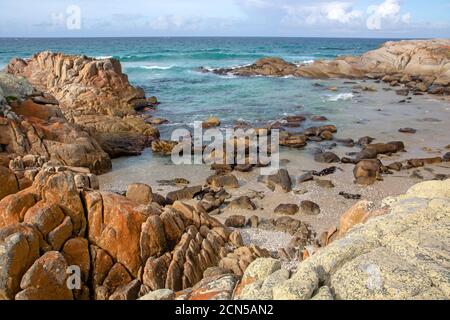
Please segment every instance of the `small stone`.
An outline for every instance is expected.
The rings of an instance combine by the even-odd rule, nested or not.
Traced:
[[[301,212],[302,214],[311,215],[316,215],[320,214],[321,211],[319,205],[311,201],[305,200],[306,201],[302,201],[300,205]]]
[[[320,187],[323,188],[334,188],[335,186],[331,180],[316,180],[316,184]]]
[[[230,202],[229,207],[232,208],[236,209],[253,210],[251,211],[256,210],[256,206],[251,200],[248,196],[242,196],[240,197],[235,199]]]
[[[387,168],[391,170],[398,171],[400,171],[401,170],[403,166],[402,163],[398,162],[394,162],[394,163],[388,165]]]
[[[308,172],[302,175],[298,178],[298,183],[302,183],[313,180],[314,178],[313,174],[312,172]]]
[[[258,228],[259,224],[259,217],[255,215],[253,215],[253,216],[249,218],[247,222],[247,226],[250,226],[252,228]]]
[[[225,224],[228,227],[241,228],[245,226],[246,220],[245,216],[239,215],[232,215],[226,219]]]
[[[276,207],[274,211],[276,214],[289,215],[294,215],[298,213],[299,211],[299,206],[295,204],[280,204],[280,205]]]
[[[416,129],[410,128],[403,128],[399,129],[399,132],[404,133],[414,134],[418,131]]]
[[[445,154],[442,159],[443,159],[444,162],[450,162],[450,152],[449,152]]]
[[[359,194],[350,194],[345,192],[341,192],[338,194],[346,199],[353,200],[357,200],[361,199],[362,196]]]
[[[315,155],[314,158],[315,161],[321,163],[333,163],[340,162],[340,158],[335,154],[331,152],[322,152]]]

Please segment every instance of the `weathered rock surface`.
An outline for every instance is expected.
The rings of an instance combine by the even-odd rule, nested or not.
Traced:
[[[145,123],[144,119],[138,116],[135,110],[149,104],[142,89],[131,86],[126,75],[122,73],[120,62],[115,59],[95,59],[84,56],[73,56],[49,52],[42,52],[27,60],[19,59],[13,59],[5,69],[8,73],[24,77],[37,89],[52,94],[57,100],[66,118],[70,121],[80,125],[88,130],[94,135],[99,135],[99,142],[105,146],[105,150],[110,150],[121,135],[124,140],[131,137],[137,138],[141,136],[154,138],[159,136],[158,130]],[[136,145],[128,147],[130,154],[135,153],[143,146]],[[127,148],[121,145],[122,152],[126,153]]]
[[[387,42],[378,49],[371,51],[357,57],[345,56],[330,60],[320,60],[310,64],[295,65],[278,58],[264,58],[249,66],[240,67],[233,69],[220,69],[213,71],[220,74],[232,74],[242,76],[293,76],[313,78],[376,78],[394,84],[402,83],[413,90],[419,92],[428,92],[436,94],[450,94],[450,58],[449,54],[450,40],[446,39],[437,39],[433,40],[409,40],[393,42]]]
[[[201,281],[206,270],[220,265],[224,270],[241,275],[253,259],[270,254],[254,246],[245,247],[240,233],[230,229],[208,215],[202,205],[198,203],[192,206],[173,198],[173,204],[163,207],[149,200],[151,189],[144,185],[131,185],[127,197],[112,193],[96,191],[86,187],[87,175],[66,170],[58,171],[49,166],[36,174],[32,187],[4,197],[0,203],[0,298],[5,299],[74,299],[118,300],[135,299],[155,290],[169,289],[175,292],[191,288]],[[69,274],[66,269],[70,266],[79,266],[81,287],[71,290],[65,284]],[[203,202],[218,195],[225,197],[224,189],[204,195]]]
[[[4,77],[0,77],[0,88],[6,87],[10,94],[18,98],[10,103],[10,112],[14,117],[0,117],[0,143],[5,152],[14,156],[37,155],[48,159],[60,161],[62,165],[77,167],[86,167],[96,173],[103,173],[111,169],[111,162],[109,157],[102,149],[95,139],[76,125],[69,123],[61,112],[59,106],[46,104],[38,104],[23,94],[29,92],[28,84],[25,79],[12,75],[8,75],[8,82],[3,82]]]
[[[359,300],[372,299],[450,299],[450,280],[448,251],[450,243],[450,180],[424,182],[413,187],[404,195],[398,197],[385,199],[383,203],[389,206],[386,214],[378,215],[364,223],[355,225],[344,235],[299,264],[297,270],[291,275],[286,277],[279,271],[275,271],[244,287],[244,297],[254,298],[262,294],[267,299],[296,300],[317,299],[355,299]],[[368,208],[368,203],[361,203],[353,208],[350,220],[361,221]],[[260,263],[256,260],[246,271],[252,270]],[[267,288],[263,286],[273,278],[277,280]],[[234,296],[237,300],[243,293]]]

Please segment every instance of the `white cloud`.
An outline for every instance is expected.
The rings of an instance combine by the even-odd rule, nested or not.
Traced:
[[[328,1],[326,2],[320,3],[313,5],[297,5],[293,4],[282,6],[286,13],[286,15],[283,19],[284,24],[297,25],[303,25],[305,24],[310,25],[336,23],[341,24],[350,24],[359,22],[364,13],[359,10],[354,9],[352,3],[339,1]]]
[[[384,2],[378,5],[372,5],[368,7],[367,12],[368,16],[366,23],[368,30],[381,30],[384,23],[388,23],[390,25],[394,24],[403,23],[408,24],[411,20],[411,13],[401,14],[401,0],[385,0]]]

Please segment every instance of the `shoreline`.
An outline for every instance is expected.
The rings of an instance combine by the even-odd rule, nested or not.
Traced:
[[[332,123],[337,125],[336,138],[353,138],[355,141],[364,136],[371,136],[375,138],[375,142],[404,141],[407,151],[390,156],[379,156],[385,164],[411,159],[441,156],[450,150],[445,148],[450,142],[441,128],[450,127],[450,103],[433,95],[416,96],[407,104],[397,102],[403,98],[392,91],[384,91],[388,86],[370,81],[357,81],[358,83],[376,87],[378,91],[357,93],[348,104],[353,106],[338,116],[351,119],[342,126],[331,119],[332,109],[325,113],[330,119],[323,124]],[[306,148],[298,149],[280,148],[280,159],[290,160],[288,164],[281,166],[289,171],[294,182],[294,190],[308,191],[304,195],[274,193],[257,181],[259,169],[255,169],[250,173],[234,172],[240,182],[240,189],[231,191],[234,198],[248,194],[255,190],[264,192],[266,199],[255,201],[258,207],[257,211],[240,210],[224,208],[222,213],[216,217],[223,222],[231,215],[244,215],[248,218],[255,214],[265,218],[274,218],[280,216],[273,213],[276,205],[286,203],[299,203],[303,200],[310,200],[318,203],[322,210],[321,215],[314,217],[301,215],[296,217],[309,223],[320,233],[327,230],[338,222],[341,215],[359,200],[348,200],[339,196],[339,192],[361,195],[364,200],[378,202],[387,197],[400,195],[422,179],[410,177],[417,168],[384,176],[384,181],[378,181],[375,185],[367,187],[354,185],[353,164],[336,164],[339,169],[336,173],[321,179],[331,180],[336,187],[331,189],[319,188],[315,182],[295,183],[299,176],[310,170],[322,170],[335,164],[321,164],[314,161],[313,154],[315,148],[324,148],[334,141],[324,141],[319,143],[310,142]],[[164,196],[169,192],[182,188],[182,186],[160,186],[156,180],[183,178],[191,182],[189,186],[204,185],[207,177],[215,173],[207,165],[193,166],[186,165],[179,168],[171,164],[170,157],[154,156],[148,148],[141,156],[114,159],[112,172],[99,176],[102,189],[125,193],[128,185],[137,182],[147,184]],[[418,170],[425,180],[434,179],[436,174],[450,175],[450,165],[443,163]],[[357,147],[346,147],[339,144],[331,150],[341,158],[348,153],[361,150]],[[345,80],[326,80],[339,87],[339,91],[332,93],[347,92],[353,85],[344,85]],[[421,117],[426,118],[429,113],[440,120],[430,127],[433,122],[420,121]],[[397,130],[404,127],[413,127],[418,130],[415,134],[401,133]],[[357,109],[366,111],[363,117],[355,116]],[[358,119],[372,119],[358,124]],[[377,105],[369,101],[379,101],[380,112]],[[301,110],[295,114],[302,114]]]
[[[270,176],[260,176],[258,165],[174,166],[168,156],[177,143],[161,139],[160,127],[146,111],[158,109],[158,98],[146,96],[145,89],[132,86],[117,59],[96,59],[43,52],[28,60],[14,59],[0,76],[0,245],[5,253],[0,260],[0,299],[15,300],[57,299],[78,300],[173,300],[244,299],[248,297],[301,300],[315,298],[339,299],[380,296],[392,298],[449,297],[449,280],[441,254],[448,246],[450,202],[450,143],[446,128],[450,127],[450,103],[427,93],[445,94],[450,88],[447,69],[431,77],[387,73],[372,80],[329,79],[337,71],[357,76],[366,71],[360,64],[364,58],[344,58],[297,67],[275,59],[265,59],[236,72],[286,75],[292,72],[324,71],[328,79],[315,87],[314,93],[330,95],[331,102],[309,110],[307,105],[277,116],[273,121],[234,124],[246,128],[280,130],[280,168]],[[376,292],[367,286],[368,260],[383,280]],[[81,287],[74,291],[67,284],[69,266],[79,266]],[[221,119],[202,113],[204,128],[221,128]],[[436,42],[416,41],[416,45],[434,58]],[[396,63],[368,65],[369,70],[395,68]],[[378,59],[375,51],[362,55],[372,61]],[[413,64],[413,69],[421,72],[430,65]],[[121,155],[136,155],[143,149],[141,156],[116,158]],[[399,282],[398,269],[405,271]]]

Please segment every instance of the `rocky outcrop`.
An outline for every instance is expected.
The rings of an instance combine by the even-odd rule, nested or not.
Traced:
[[[172,204],[163,207],[153,201],[151,188],[141,185],[130,186],[128,197],[112,193],[98,191],[91,187],[94,180],[89,174],[76,173],[68,169],[58,168],[47,165],[35,177],[32,186],[19,192],[7,195],[0,202],[0,299],[78,299],[117,300],[134,299],[160,289],[169,289],[175,292],[191,288],[203,279],[203,273],[211,267],[220,266],[227,271],[242,275],[248,265],[257,257],[268,257],[269,253],[254,246],[245,247],[239,232],[230,229],[208,215],[201,205],[192,206],[177,200]],[[70,268],[76,267],[80,272],[79,286],[74,289],[68,287]],[[145,189],[148,196],[137,197],[137,193]],[[9,176],[15,172],[4,172]]]
[[[404,195],[383,200],[384,212],[375,212],[369,202],[360,203],[353,208],[342,218],[341,225],[343,234],[336,240],[299,264],[296,271],[291,274],[282,268],[276,260],[257,260],[247,268],[234,299],[257,299],[262,296],[266,299],[297,300],[316,299],[355,299],[359,300],[372,299],[450,299],[450,282],[448,250],[450,243],[450,180],[424,182],[413,187]]]
[[[401,83],[415,92],[427,92],[435,94],[445,94],[450,95],[450,40],[409,40],[394,42],[387,42],[378,49],[368,52],[358,57],[343,56],[332,60],[322,60],[309,64],[294,65],[279,58],[264,58],[251,65],[232,69],[218,69],[213,72],[221,74],[232,74],[242,76],[294,76],[312,78],[373,78],[380,79],[393,85]]]
[[[48,103],[52,99],[46,94],[36,93],[25,79],[9,74],[0,73],[0,87],[10,97],[7,105],[8,109],[7,113],[0,116],[0,140],[1,152],[7,153],[11,159],[18,156],[33,155],[57,161],[66,166],[85,167],[96,173],[102,173],[111,169],[111,162],[109,157],[101,148],[97,141],[75,124],[69,123],[63,115],[58,105]]]
[[[24,77],[38,90],[52,94],[58,102],[65,116],[69,120],[89,130],[98,140],[105,150],[111,151],[111,155],[135,154],[159,135],[159,131],[148,124],[135,111],[151,104],[146,98],[142,89],[131,86],[126,75],[122,73],[120,62],[114,59],[103,59],[99,60],[82,56],[72,56],[59,53],[42,52],[27,60],[13,59],[5,69],[8,73]],[[137,141],[133,144],[126,145],[120,144],[120,140]],[[147,137],[147,141],[142,142],[140,137]]]

